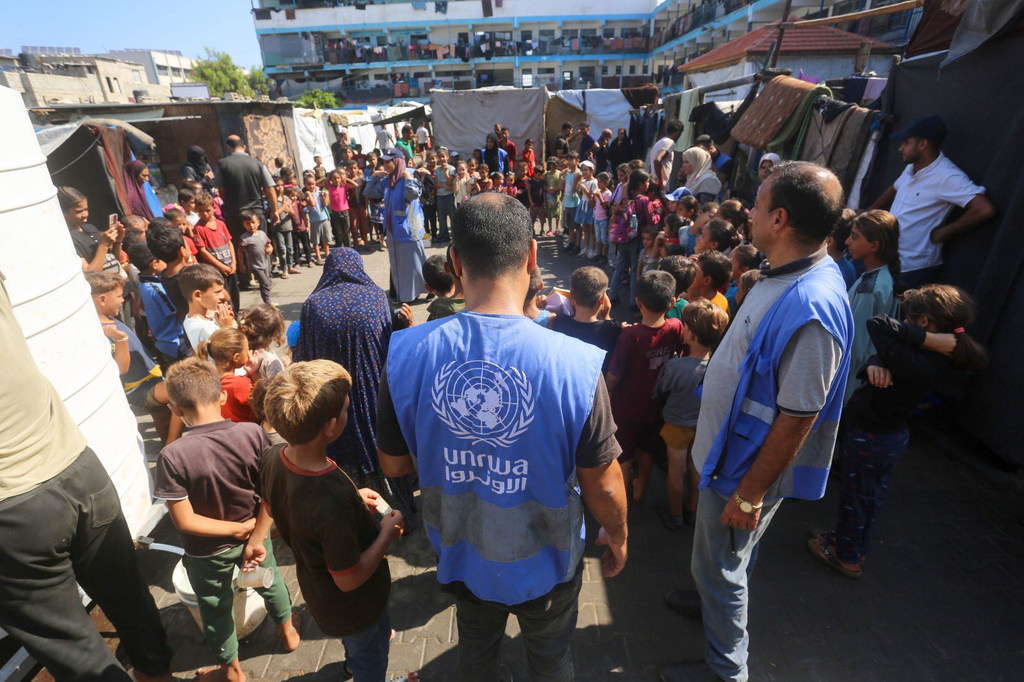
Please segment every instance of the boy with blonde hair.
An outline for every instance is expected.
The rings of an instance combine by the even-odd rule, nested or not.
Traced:
[[[259,468],[263,493],[261,513],[243,557],[249,566],[264,562],[266,537],[273,521],[294,554],[299,585],[312,616],[326,635],[341,638],[346,650],[346,667],[356,681],[384,681],[387,669],[391,628],[387,605],[391,582],[386,551],[403,533],[404,520],[400,512],[391,510],[377,492],[360,488],[326,456],[327,445],[339,437],[347,424],[351,376],[341,365],[327,360],[296,363],[269,381],[262,407],[266,420],[288,443],[271,447]],[[373,516],[378,510],[383,516],[379,530]],[[418,680],[413,672],[404,679]]]
[[[258,424],[232,422],[221,417],[221,405],[226,399],[216,369],[208,362],[192,356],[169,367],[166,382],[172,410],[190,428],[183,437],[162,449],[156,467],[154,498],[165,500],[172,520],[181,534],[185,554],[183,563],[196,595],[206,641],[219,666],[202,670],[197,679],[242,682],[246,679],[238,661],[238,644],[233,610],[235,570],[242,562],[247,540],[255,526],[260,497],[258,487],[260,458],[271,442]],[[278,633],[287,652],[298,648],[301,639],[293,624],[289,593],[276,567],[271,542],[262,543],[263,565],[274,572],[271,586],[254,588],[264,599],[268,613],[278,625]]]

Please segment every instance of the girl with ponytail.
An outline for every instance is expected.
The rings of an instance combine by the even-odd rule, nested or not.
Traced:
[[[845,430],[842,443],[841,476],[838,520],[834,532],[814,532],[807,545],[815,558],[848,577],[860,578],[872,526],[887,492],[890,472],[907,445],[909,416],[923,399],[940,385],[954,368],[971,371],[983,368],[987,358],[986,350],[966,333],[965,328],[973,320],[973,302],[963,290],[949,285],[929,285],[903,294],[904,322],[882,315],[869,318],[866,327],[877,352],[861,373],[868,380],[854,394],[844,410]]]
[[[200,343],[197,349],[197,356],[210,362],[215,366],[221,381],[222,391],[226,398],[221,407],[222,416],[235,422],[243,422],[254,421],[248,400],[254,379],[257,375],[260,363],[258,358],[250,354],[248,341],[244,332],[234,328],[223,328],[214,332],[207,340]],[[244,370],[243,374],[235,374],[239,370]]]
[[[861,383],[857,378],[876,351],[866,329],[867,320],[877,315],[898,316],[898,303],[895,296],[899,277],[898,237],[899,232],[897,219],[889,212],[882,210],[869,210],[854,217],[845,245],[852,259],[861,261],[864,266],[864,274],[854,281],[848,292],[855,324],[851,356],[850,372],[843,403],[848,402]]]

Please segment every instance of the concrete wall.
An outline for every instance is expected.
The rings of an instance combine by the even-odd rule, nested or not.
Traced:
[[[27,108],[64,103],[101,103],[107,100],[95,76],[85,78],[57,75],[11,71],[0,71],[0,85],[20,92]]]

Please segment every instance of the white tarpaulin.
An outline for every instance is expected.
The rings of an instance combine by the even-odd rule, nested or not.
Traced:
[[[712,86],[759,72],[759,67],[753,62],[745,60],[735,64],[713,69],[708,71],[687,73],[691,88]],[[728,89],[709,92],[704,95],[704,102],[727,100],[741,100],[745,98],[749,91],[752,84],[745,84]]]
[[[299,165],[301,170],[313,170],[314,164],[314,156],[321,156],[326,166],[330,167],[332,163],[331,145],[336,138],[331,132],[331,126],[326,113],[322,110],[315,110],[296,108],[292,111],[296,132],[296,137],[299,149]]]
[[[510,135],[518,150],[522,150],[525,139],[530,138],[537,144],[543,139],[545,109],[550,94],[543,88],[517,88],[502,86],[462,91],[431,90],[434,137],[437,145],[444,145],[466,157],[475,149],[483,148],[488,133],[492,133],[497,122],[510,128]]]
[[[587,90],[562,90],[555,92],[556,96],[586,112],[587,118],[591,128],[591,135],[596,139],[604,128],[612,129],[613,138],[619,128],[629,129],[631,105],[620,89],[589,89]]]

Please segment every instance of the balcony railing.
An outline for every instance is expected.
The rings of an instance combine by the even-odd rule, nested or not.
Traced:
[[[721,18],[749,4],[751,0],[705,0],[688,11],[682,14],[664,29],[655,33],[652,39],[651,50],[656,48],[689,32],[700,28],[713,21]]]

